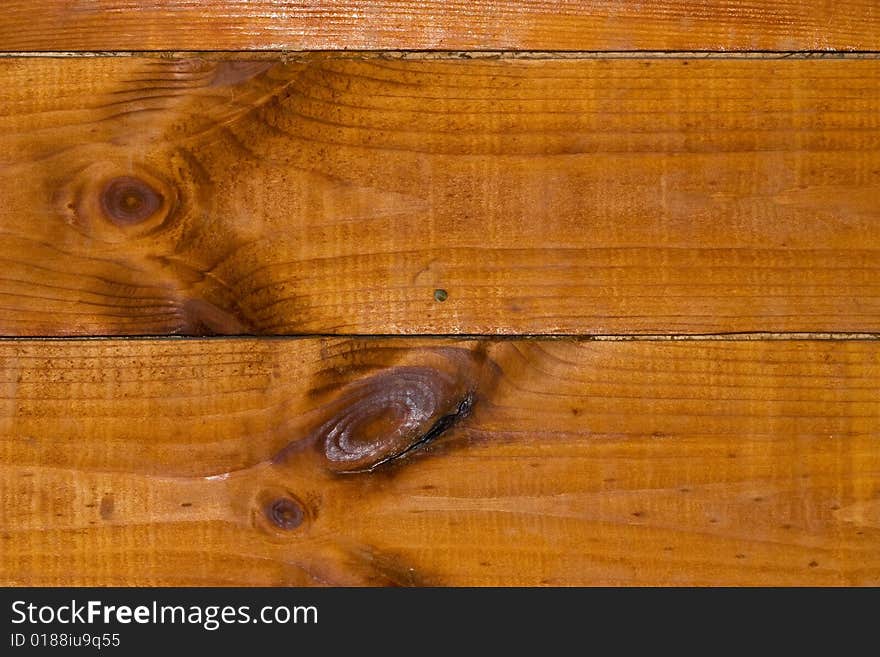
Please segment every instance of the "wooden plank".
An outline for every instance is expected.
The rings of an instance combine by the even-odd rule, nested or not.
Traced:
[[[490,49],[561,50],[880,50],[880,15],[874,0],[849,0],[802,2],[795,0],[754,0],[746,3],[723,0],[655,0],[649,3],[614,0],[366,0],[96,0],[84,3],[67,0],[44,0],[37,11],[28,0],[5,0],[0,15],[0,46],[5,50],[45,51],[70,50],[268,50]]]
[[[0,67],[0,335],[519,333],[694,333],[756,331],[876,331],[880,325],[880,61],[522,60],[416,61],[318,55],[293,62],[147,58],[5,59]]]
[[[880,341],[473,341],[329,338],[325,339],[0,342],[0,582],[7,584],[846,584],[880,584]],[[369,472],[343,474],[401,452],[433,430],[433,440]]]

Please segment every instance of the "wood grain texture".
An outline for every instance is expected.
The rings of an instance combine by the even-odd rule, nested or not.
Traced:
[[[42,0],[38,12],[28,0],[5,0],[0,11],[0,46],[3,50],[48,51],[69,50],[215,50],[291,49],[296,50],[468,49],[583,50],[880,50],[880,13],[874,0],[752,0],[744,3],[727,0],[655,0],[648,2],[625,0],[256,0]]]
[[[880,584],[880,341],[476,341],[329,339],[0,342],[0,582],[7,584],[524,584]],[[340,449],[362,466],[399,452],[404,438],[417,447],[368,473],[340,474]],[[419,447],[417,434],[440,423],[443,430]]]
[[[876,331],[880,326],[880,65],[878,61],[523,60],[417,61],[318,55],[294,62],[140,58],[6,59],[0,63],[0,335],[519,333],[693,333],[755,331]]]

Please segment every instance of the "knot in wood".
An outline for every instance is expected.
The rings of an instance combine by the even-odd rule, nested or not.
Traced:
[[[113,179],[108,182],[101,193],[101,206],[106,216],[116,224],[129,225],[139,223],[153,216],[162,208],[164,201],[163,195],[143,180],[132,176],[121,176]]]
[[[358,384],[351,394],[345,396],[343,409],[321,428],[323,452],[332,470],[339,472],[358,472],[367,471],[404,454],[436,437],[450,426],[457,417],[465,415],[470,409],[472,397],[462,392],[462,385],[447,374],[430,368],[412,367],[401,367],[372,377]]]
[[[301,506],[294,500],[290,498],[282,497],[271,502],[266,509],[266,514],[269,520],[276,526],[281,529],[288,530],[293,530],[300,526],[305,518],[305,514]]]

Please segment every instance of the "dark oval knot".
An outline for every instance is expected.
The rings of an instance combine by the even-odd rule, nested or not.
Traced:
[[[101,206],[107,217],[116,223],[126,225],[139,223],[153,216],[162,208],[164,201],[163,195],[141,179],[130,176],[120,176],[109,181],[101,194]]]
[[[271,522],[278,527],[285,530],[291,530],[299,527],[302,523],[305,517],[304,511],[298,503],[292,499],[288,498],[280,498],[270,503],[266,510],[266,515]]]
[[[353,392],[342,400],[343,408],[333,419],[321,428],[323,452],[331,468],[338,472],[357,472],[370,470],[432,440],[469,412],[472,401],[471,395],[462,390],[462,385],[449,375],[430,368],[403,367],[371,377],[359,384]]]

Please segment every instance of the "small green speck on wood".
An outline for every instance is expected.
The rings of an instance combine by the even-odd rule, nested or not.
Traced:
[[[434,297],[435,301],[440,302],[444,302],[448,298],[448,294],[446,290],[442,289],[436,289],[434,292]]]

